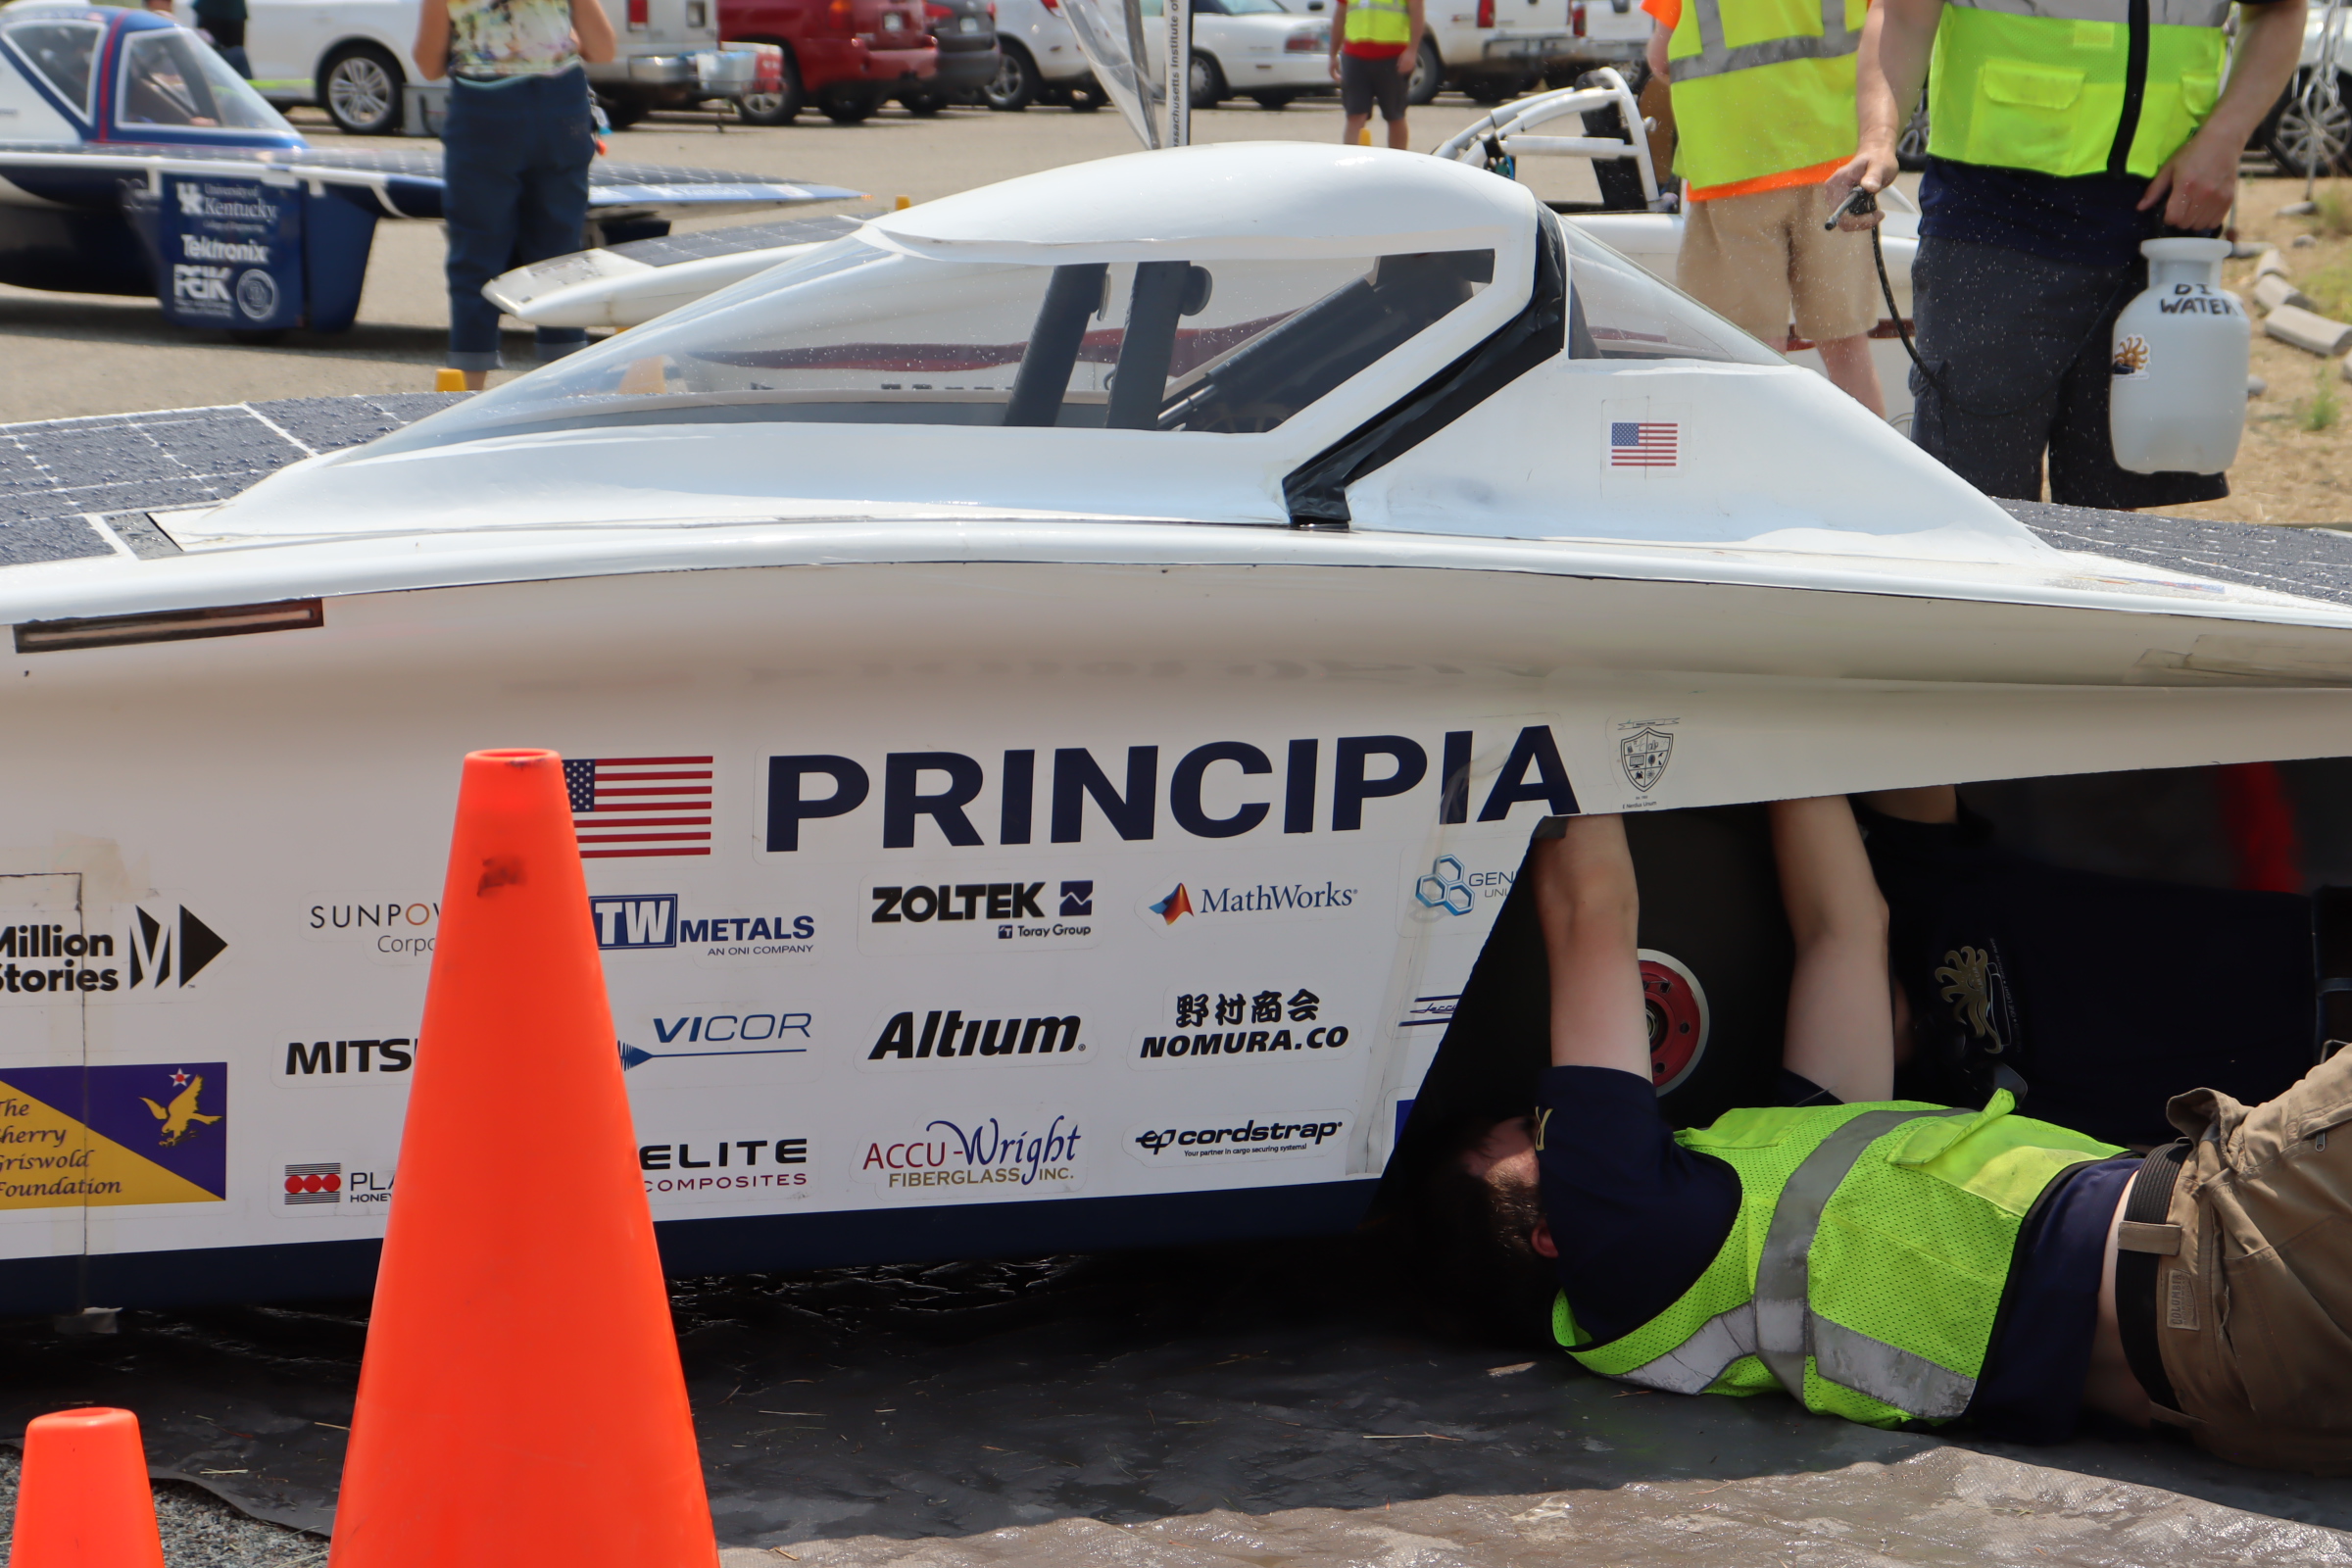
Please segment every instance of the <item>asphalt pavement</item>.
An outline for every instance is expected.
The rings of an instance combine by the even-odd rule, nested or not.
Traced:
[[[447,316],[439,223],[385,221],[378,226],[357,325],[333,337],[294,331],[270,347],[232,345],[222,333],[171,327],[152,299],[49,293],[0,286],[0,335],[7,338],[9,375],[0,379],[0,422],[298,397],[430,391],[445,345]],[[917,203],[1054,167],[1139,150],[1132,133],[1114,110],[1084,114],[1042,106],[1009,116],[964,108],[917,119],[894,105],[858,126],[838,126],[812,112],[786,127],[749,128],[706,115],[658,115],[609,139],[613,159],[715,168],[823,182],[870,193],[866,200],[793,209],[795,215],[872,210],[904,196]],[[1337,100],[1308,99],[1272,113],[1249,103],[1195,114],[1197,142],[1341,139]],[[1412,145],[1430,149],[1485,112],[1464,98],[1448,95],[1411,115]],[[1535,160],[1525,167],[1526,181],[1544,197],[1594,196],[1589,165],[1569,160]],[[317,146],[381,147],[384,139],[341,137],[318,110],[297,110],[295,123]],[[767,220],[760,214],[681,222],[681,230]],[[519,370],[530,368],[527,336],[509,339],[508,358]],[[397,141],[405,149],[438,147],[430,141]]]

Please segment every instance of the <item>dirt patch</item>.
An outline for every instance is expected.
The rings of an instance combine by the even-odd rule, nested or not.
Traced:
[[[2269,387],[2249,403],[2247,427],[2237,462],[2229,474],[2232,495],[2226,500],[2148,510],[2178,515],[2263,523],[2352,526],[2352,386],[2342,376],[2342,359],[2323,360],[2263,334],[2257,314],[2251,368]],[[2303,200],[2302,179],[2271,177],[2244,180],[2238,206],[2238,238],[2278,245],[2294,284],[2311,294],[2322,315],[2352,321],[2352,180],[2321,181],[2321,216],[2280,218],[2278,209]],[[2250,304],[2255,261],[2227,263],[2224,281]]]

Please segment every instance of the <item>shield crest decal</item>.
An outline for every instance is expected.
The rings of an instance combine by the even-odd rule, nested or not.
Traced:
[[[1619,741],[1621,766],[1628,780],[1639,793],[1647,794],[1661,779],[1669,764],[1674,744],[1673,734],[1647,723]]]

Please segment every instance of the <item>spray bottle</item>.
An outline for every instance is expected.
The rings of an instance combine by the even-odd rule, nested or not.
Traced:
[[[2140,248],[2149,265],[2149,286],[2124,309],[2114,327],[2110,422],[2116,464],[2129,471],[2219,473],[2232,464],[2244,429],[2251,328],[2239,300],[2221,286],[2220,268],[2232,246],[2224,239],[2167,238],[2144,241]]]

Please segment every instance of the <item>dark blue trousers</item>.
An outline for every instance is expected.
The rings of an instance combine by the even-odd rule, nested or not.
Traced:
[[[499,310],[480,294],[484,283],[514,268],[580,250],[587,209],[588,172],[596,146],[585,74],[577,68],[557,74],[527,77],[490,87],[453,81],[443,137],[447,246],[446,275],[451,304],[449,367],[466,370],[501,368]],[[551,361],[585,345],[583,328],[542,328],[537,333],[538,359]]]

